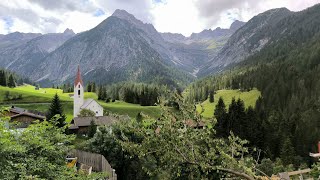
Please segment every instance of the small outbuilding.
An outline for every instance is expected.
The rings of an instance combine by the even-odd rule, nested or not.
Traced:
[[[25,128],[29,126],[29,125],[37,120],[42,121],[46,119],[46,117],[39,113],[36,113],[30,112],[25,109],[17,107],[12,106],[11,108],[6,111],[5,115],[10,117],[10,122],[12,122],[17,123],[16,128]]]
[[[85,134],[88,132],[88,128],[91,124],[91,121],[93,121],[96,126],[99,126],[110,125],[117,121],[117,118],[116,118],[112,116],[97,116],[93,117],[76,117],[72,120],[70,124],[69,129],[71,133],[80,134]]]

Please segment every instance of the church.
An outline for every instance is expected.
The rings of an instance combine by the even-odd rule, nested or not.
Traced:
[[[78,117],[79,114],[82,109],[87,109],[92,111],[95,112],[95,116],[103,116],[103,108],[98,102],[93,99],[88,99],[84,100],[84,84],[82,80],[79,65],[78,68],[75,81],[74,84],[74,97],[73,95],[74,101],[74,117]]]

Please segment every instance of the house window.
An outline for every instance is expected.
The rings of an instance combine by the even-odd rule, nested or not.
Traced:
[[[79,83],[78,88],[80,88],[80,84]]]
[[[78,90],[78,94],[80,97],[80,90]]]

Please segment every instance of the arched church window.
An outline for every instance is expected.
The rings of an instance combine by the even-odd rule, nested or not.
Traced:
[[[78,90],[78,95],[80,95],[80,90]]]

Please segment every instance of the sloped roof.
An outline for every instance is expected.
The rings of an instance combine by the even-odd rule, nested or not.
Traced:
[[[15,114],[10,116],[11,119],[21,116],[27,116],[35,118],[40,120],[44,120],[46,117],[42,115],[38,114],[40,113],[37,114],[30,112],[25,109],[13,106],[9,109],[7,110],[10,112],[15,113]]]
[[[20,113],[27,112],[27,110],[25,109],[13,106],[12,106],[9,111],[15,113]]]
[[[111,125],[113,123],[117,121],[117,119],[115,117],[111,116],[97,116],[95,117],[76,117],[72,120],[72,124],[70,125],[69,129],[77,129],[79,127],[85,127],[90,126],[91,121],[94,121],[95,124],[99,126],[107,125]]]
[[[81,76],[80,68],[78,64],[78,68],[75,81],[74,83],[75,87],[80,81],[80,83],[83,87],[83,82]]]
[[[88,100],[87,98],[81,107],[82,109],[86,109],[84,108],[88,107],[88,105],[89,105],[94,101],[96,100],[90,98]]]
[[[43,120],[47,117],[39,115],[37,115],[32,113],[26,112],[22,112],[24,113],[17,114],[10,117],[12,119],[17,118],[15,117],[25,116],[32,117],[39,120]]]

